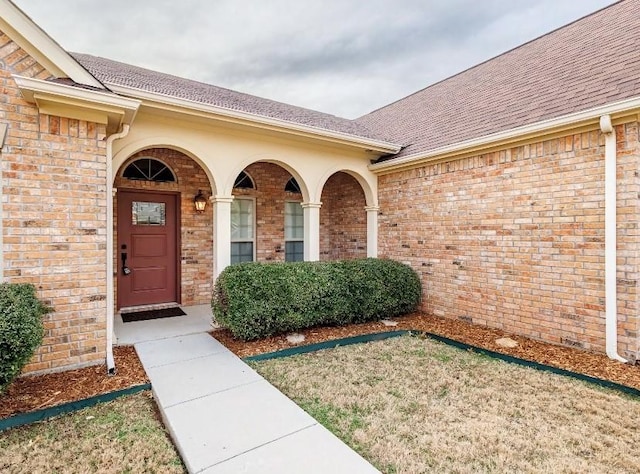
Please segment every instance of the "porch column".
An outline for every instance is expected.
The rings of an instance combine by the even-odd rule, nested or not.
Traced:
[[[367,257],[374,258],[378,257],[378,213],[380,208],[377,206],[366,206],[365,210],[367,214]]]
[[[308,202],[306,203],[302,203],[304,222],[304,261],[318,261],[320,258],[320,209],[323,203],[316,203]]]
[[[213,232],[214,281],[218,276],[226,267],[230,265],[231,241],[231,204],[233,200],[233,196],[215,196],[210,199],[213,205],[213,219],[214,221]]]

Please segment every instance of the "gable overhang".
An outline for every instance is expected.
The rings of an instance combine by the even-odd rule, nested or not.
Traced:
[[[107,133],[113,133],[120,129],[123,125],[132,123],[141,104],[139,100],[119,96],[113,93],[98,91],[14,75],[13,77],[24,99],[28,102],[37,105],[39,113],[103,124],[107,125]]]
[[[401,146],[391,143],[291,122],[202,103],[189,100],[110,83],[106,83],[110,90],[123,96],[131,97],[141,101],[144,106],[163,111],[245,126],[279,132],[284,134],[313,139],[358,148],[379,156],[400,152]]]
[[[56,78],[69,78],[77,83],[97,88],[104,89],[103,85],[74,59],[54,40],[46,33],[28,16],[9,0],[0,0],[0,29]]]
[[[377,174],[383,174],[416,167],[426,164],[450,161],[511,146],[523,144],[582,131],[599,129],[600,117],[604,115],[609,115],[615,125],[639,120],[640,108],[640,96],[551,119],[541,121],[531,124],[437,148],[426,152],[422,152],[388,160],[370,165],[369,170]]]

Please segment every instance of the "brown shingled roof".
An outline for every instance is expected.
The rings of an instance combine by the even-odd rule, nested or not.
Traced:
[[[359,123],[378,132],[389,140],[408,146],[392,158],[427,152],[445,146],[584,110],[629,98],[640,96],[640,0],[628,0],[619,2],[501,55],[357,119]]]
[[[381,135],[354,121],[315,111],[199,82],[87,54],[70,53],[82,66],[103,83],[123,86],[191,101],[264,117],[276,119],[329,131],[343,133],[362,138],[384,141]]]

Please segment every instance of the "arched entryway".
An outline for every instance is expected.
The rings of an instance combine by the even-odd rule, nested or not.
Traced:
[[[321,197],[322,206],[320,210],[320,260],[329,260],[363,258],[367,256],[367,222],[366,199],[365,194],[359,182],[351,175],[341,171],[331,175],[324,185]]]
[[[213,216],[210,208],[206,208],[205,212],[197,212],[193,200],[200,191],[205,198],[210,196],[211,185],[205,172],[199,164],[182,152],[167,148],[150,148],[138,152],[128,158],[120,167],[114,180],[114,257],[116,300],[118,308],[180,303],[186,306],[204,304],[210,301],[213,277],[213,241],[212,236]]]
[[[304,254],[304,245],[302,195],[300,185],[290,172],[277,164],[266,162],[256,162],[246,167],[240,174],[236,176],[232,192],[231,213],[231,264],[247,261],[302,261]]]

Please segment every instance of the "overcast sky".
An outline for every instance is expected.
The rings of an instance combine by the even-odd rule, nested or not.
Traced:
[[[67,50],[92,54],[350,118],[355,118],[510,49],[518,45],[612,3],[612,0],[150,0],[112,0],[105,2],[90,0],[14,0],[16,4]]]

